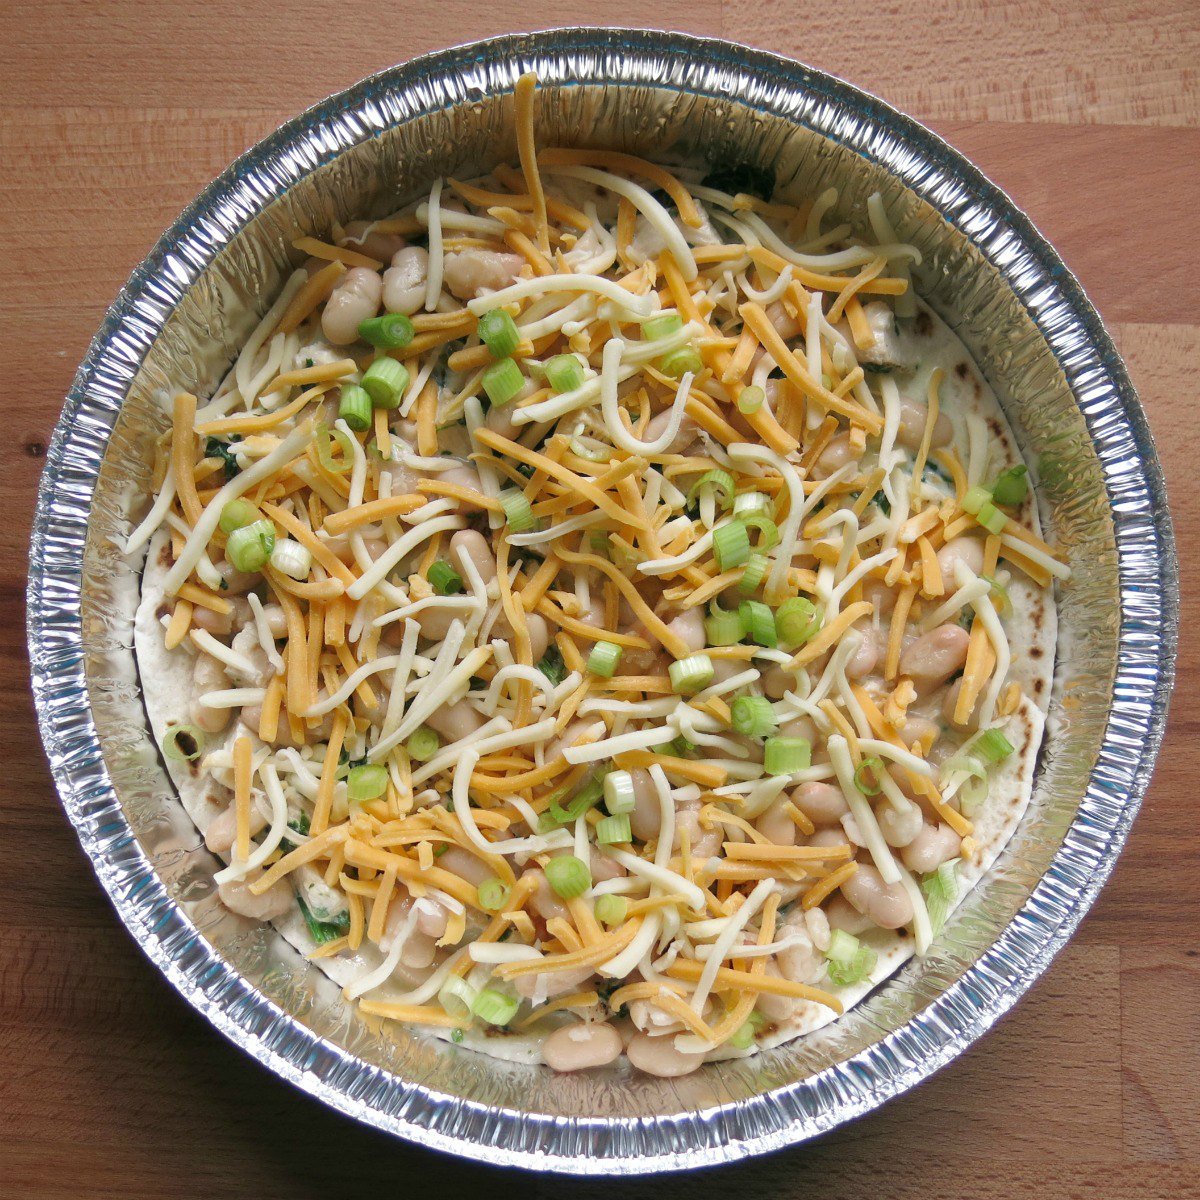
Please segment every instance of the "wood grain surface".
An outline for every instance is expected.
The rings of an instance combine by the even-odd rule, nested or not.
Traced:
[[[1200,734],[1197,576],[1200,319],[1196,191],[1200,178],[1200,14],[1195,0],[1008,0],[980,5],[952,0],[632,0],[606,7],[578,0],[411,3],[136,0],[0,4],[0,339],[11,374],[4,399],[9,434],[0,445],[0,751],[7,783],[0,792],[0,1197],[139,1197],[470,1196],[510,1186],[536,1196],[829,1198],[1200,1197],[1200,876],[1196,789],[1186,745]],[[35,731],[25,663],[23,609],[29,521],[46,443],[74,370],[108,303],[167,223],[237,154],[301,108],[373,70],[440,45],[515,29],[597,21],[717,34],[796,56],[873,91],[935,128],[1010,193],[1065,256],[1114,332],[1150,416],[1168,477],[1183,569],[1183,640],[1168,740],[1149,796],[1115,875],[1076,938],[1030,995],[982,1043],[914,1093],[810,1146],[717,1172],[626,1183],[579,1183],[501,1173],[391,1141],[337,1117],[277,1081],[224,1042],[168,988],[117,923],[58,807]]]

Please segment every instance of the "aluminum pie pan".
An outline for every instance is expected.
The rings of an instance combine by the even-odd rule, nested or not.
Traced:
[[[280,1076],[355,1119],[423,1144],[486,1162],[582,1174],[632,1174],[718,1164],[800,1142],[877,1107],[951,1061],[1007,1011],[1064,945],[1110,873],[1145,790],[1164,728],[1178,624],[1178,571],[1161,470],[1130,380],[1099,318],[1062,262],[1010,200],[931,132],[847,83],[780,57],[720,41],[647,31],[585,29],[502,37],[427,56],[375,75],[304,113],[241,157],[190,206],[131,277],[105,318],[74,381],[48,451],[33,529],[28,604],[33,687],[43,739],[65,810],[120,918],[173,986],[223,1034]],[[382,213],[434,175],[513,157],[507,118],[514,79],[530,68],[541,78],[539,124],[559,140],[775,164],[781,186],[842,184],[849,217],[869,190],[881,189],[900,234],[926,252],[918,288],[955,326],[995,388],[1042,483],[1041,506],[1074,568],[1058,604],[1062,634],[1048,737],[1029,814],[1004,857],[945,929],[928,960],[908,968],[820,1036],[669,1082],[627,1073],[559,1078],[540,1068],[515,1067],[367,1022],[339,1001],[336,989],[269,930],[234,919],[212,900],[211,860],[174,797],[147,728],[129,642],[134,578],[114,546],[145,483],[145,446],[162,423],[152,398],[166,384],[209,390],[284,272],[292,236],[327,228],[331,217]]]

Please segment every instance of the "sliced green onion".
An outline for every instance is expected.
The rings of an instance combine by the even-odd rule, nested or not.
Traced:
[[[997,535],[1001,534],[1008,523],[1008,517],[989,501],[981,506],[976,516],[977,520],[990,533]]]
[[[169,727],[162,738],[161,748],[165,756],[173,760],[191,762],[197,760],[203,752],[206,744],[206,735],[199,727],[189,724],[177,724]]]
[[[248,501],[239,498],[228,502],[222,509],[219,521],[219,529],[228,534],[248,525],[259,519],[261,515],[258,509]]]
[[[601,641],[595,644],[587,660],[586,667],[590,673],[605,678],[612,677],[622,655],[622,648],[614,643]]]
[[[757,552],[764,552],[774,547],[780,540],[779,530],[775,522],[763,512],[753,512],[744,514],[739,518],[744,526],[758,530],[761,536],[756,547]]]
[[[713,531],[714,553],[719,570],[723,572],[741,565],[746,562],[750,554],[750,546],[748,534],[745,524],[739,520],[733,520]]]
[[[369,395],[375,407],[390,410],[399,406],[409,382],[409,371],[404,365],[389,357],[382,357],[377,359],[368,367],[361,380],[361,386]]]
[[[766,577],[769,567],[769,562],[765,555],[757,552],[752,552],[747,559],[738,585],[740,593],[747,594],[754,592],[760,585]]]
[[[883,761],[877,757],[869,757],[862,760],[856,769],[854,775],[854,781],[857,789],[865,795],[872,796],[879,794],[881,787],[879,780],[885,769]]]
[[[630,842],[632,838],[630,819],[628,813],[619,815],[604,817],[596,824],[596,838],[598,843],[604,845],[622,844]]]
[[[584,369],[579,360],[572,354],[560,354],[550,359],[545,365],[544,370],[547,381],[553,390],[560,393],[573,391],[584,383]]]
[[[767,738],[764,745],[764,769],[767,775],[788,775],[811,766],[811,743],[804,738],[775,736]]]
[[[735,517],[741,517],[745,514],[770,511],[771,503],[770,499],[766,494],[756,491],[750,491],[739,494],[734,498],[732,512]]]
[[[268,562],[276,540],[276,529],[270,520],[260,519],[229,534],[225,552],[226,558],[235,569],[242,572],[260,571]]]
[[[554,857],[547,862],[544,870],[547,880],[555,894],[563,899],[570,899],[580,896],[591,886],[592,879],[589,865],[573,855]]]
[[[312,554],[305,546],[294,540],[283,538],[276,540],[270,555],[271,566],[277,571],[299,582],[307,579],[311,571],[313,559]]]
[[[992,499],[991,493],[986,488],[979,486],[973,486],[968,489],[961,500],[961,506],[965,512],[971,515],[977,515],[984,504],[990,503]]]
[[[751,737],[764,737],[774,732],[778,727],[778,721],[772,702],[767,697],[743,695],[737,697],[731,705],[732,723],[736,732]]]
[[[775,616],[776,626],[781,643],[788,649],[794,649],[808,641],[821,626],[821,612],[812,601],[804,597],[797,596],[786,600],[778,609]]]
[[[560,793],[556,792],[548,808],[542,815],[546,825],[544,832],[572,823],[598,803],[603,794],[603,777],[594,776],[588,779],[565,807],[558,802],[565,796],[565,789]]]
[[[707,644],[714,647],[719,647],[737,644],[744,635],[744,629],[739,612],[725,610],[714,604],[710,610],[710,614],[704,621]]]
[[[358,327],[358,337],[370,344],[383,349],[400,349],[412,342],[416,329],[408,316],[398,313],[387,313],[380,316],[362,321]]]
[[[493,364],[483,373],[481,384],[493,406],[500,407],[506,405],[520,393],[526,382],[525,377],[512,359],[504,359]]]
[[[875,952],[869,947],[862,945],[858,938],[840,929],[831,932],[830,945],[826,952],[829,979],[837,986],[848,986],[862,981],[868,977],[876,962]]]
[[[346,780],[347,798],[357,803],[377,799],[386,792],[388,781],[388,774],[386,768],[377,764],[364,764],[350,769]]]
[[[636,793],[631,773],[623,770],[615,770],[606,775],[603,784],[605,807],[610,815],[617,816],[633,812],[636,806]]]
[[[480,339],[488,348],[492,356],[497,359],[511,358],[520,343],[520,334],[512,316],[505,309],[497,308],[485,313],[478,321],[478,332]]]
[[[606,894],[597,898],[595,906],[595,917],[606,926],[612,927],[622,924],[626,918],[629,906],[626,897],[612,894]]]
[[[673,690],[679,695],[690,695],[702,689],[712,682],[716,671],[711,660],[706,654],[697,654],[671,663],[668,670]]]
[[[690,488],[686,498],[686,505],[690,508],[696,500],[702,489],[709,487],[713,488],[714,496],[722,509],[728,508],[734,496],[735,484],[733,476],[727,470],[716,468],[705,472]]]
[[[756,1031],[754,1026],[751,1022],[747,1021],[736,1030],[729,1038],[729,1045],[736,1049],[743,1050],[749,1049],[754,1043]]]
[[[570,446],[573,453],[591,462],[604,463],[609,462],[612,456],[612,448],[606,447],[590,438],[586,440],[573,435],[570,442]]]
[[[338,475],[347,473],[353,468],[353,439],[342,430],[330,428],[324,425],[318,425],[313,433],[319,462],[325,470]],[[335,460],[333,456],[333,443],[341,450],[341,461]]]
[[[999,614],[1003,615],[1012,609],[1011,600],[1007,588],[993,576],[982,575],[979,577],[990,585],[992,600]]]
[[[680,331],[683,327],[682,318],[676,314],[663,314],[649,319],[643,323],[642,328],[643,339],[649,341],[660,340]]]
[[[939,933],[958,895],[957,860],[951,860],[940,865],[937,870],[922,877],[921,885],[934,935]]]
[[[778,644],[778,640],[774,615],[769,607],[760,601],[746,600],[738,608],[739,617],[747,635],[758,645],[774,649]]]
[[[492,877],[479,884],[477,890],[477,898],[480,906],[483,910],[493,912],[501,910],[508,900],[511,894],[511,889],[503,881],[496,877]]]
[[[697,374],[703,369],[703,362],[698,352],[690,346],[685,346],[665,354],[658,363],[661,373],[671,378],[677,379],[688,373]]]
[[[566,678],[567,672],[561,654],[556,645],[551,645],[536,665],[541,672],[556,686]]]
[[[1019,505],[1028,495],[1027,467],[1022,464],[1004,471],[997,478],[992,487],[992,497],[995,504],[1007,506]]]
[[[406,743],[405,748],[410,758],[420,762],[428,761],[440,749],[440,738],[437,732],[427,726],[421,725],[413,732]]]
[[[513,489],[500,492],[499,499],[502,505],[509,530],[514,533],[519,533],[533,528],[534,522],[531,506],[524,493]]]
[[[427,579],[437,594],[443,596],[461,593],[463,589],[463,580],[459,573],[448,563],[442,560],[437,560],[430,567],[427,573]]]
[[[338,415],[352,431],[359,433],[367,431],[370,427],[372,422],[373,403],[370,394],[362,387],[356,384],[348,384],[341,387]]]
[[[963,814],[970,817],[978,810],[987,799],[988,791],[988,780],[986,767],[979,758],[970,753],[959,752],[943,763],[941,770],[942,780],[948,780],[958,773],[965,777],[956,794]]]
[[[999,728],[991,728],[982,733],[974,744],[973,749],[990,763],[997,763],[1006,758],[1014,752],[1014,747]]]
[[[442,985],[438,993],[439,1004],[450,1015],[459,1019],[468,1019],[472,1014],[472,1008],[478,994],[476,989],[459,976],[450,974]]]
[[[484,988],[477,995],[471,1006],[473,1014],[488,1024],[496,1026],[503,1026],[509,1023],[519,1008],[519,1000],[493,988]]]
[[[738,395],[736,403],[740,412],[748,415],[757,412],[762,406],[765,401],[765,392],[763,388],[753,385],[743,388]]]

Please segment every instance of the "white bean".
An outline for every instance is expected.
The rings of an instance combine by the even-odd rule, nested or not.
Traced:
[[[786,810],[787,797],[781,797],[766,810],[755,822],[755,828],[775,845],[790,846],[795,844],[798,831],[796,824]]]
[[[467,555],[486,586],[496,578],[496,561],[489,541],[478,531],[471,529],[455,531],[450,541],[450,556],[452,565],[459,566],[459,555]]]
[[[887,800],[880,803],[876,815],[880,829],[888,845],[897,848],[908,846],[921,831],[923,824],[923,817],[919,805],[911,804],[903,810],[898,810]]]
[[[701,610],[695,607],[686,610],[677,616],[668,624],[668,628],[684,641],[690,651],[697,653],[704,649],[706,642],[706,638]]]
[[[978,697],[970,710],[965,721],[959,722],[954,719],[962,686],[962,679],[954,681],[943,699],[942,712],[945,721],[960,731],[975,733],[979,727],[980,712]]]
[[[918,694],[927,694],[963,667],[966,661],[970,637],[966,630],[955,624],[944,624],[919,637],[902,652],[900,660],[900,672],[911,679]]]
[[[630,816],[633,835],[644,842],[656,837],[661,826],[661,812],[656,790],[648,771],[641,769],[634,769],[629,772],[633,782],[635,804]]]
[[[523,257],[514,254],[474,248],[447,254],[444,259],[443,277],[446,288],[459,299],[468,300],[475,298],[482,291],[496,291],[509,285],[515,280],[525,263]]]
[[[267,921],[280,917],[293,908],[294,894],[285,880],[278,881],[259,896],[249,891],[249,885],[261,877],[262,871],[252,871],[244,880],[226,882],[219,885],[218,894],[222,903],[233,912],[251,919]]]
[[[236,837],[237,818],[236,804],[230,803],[228,807],[214,817],[204,835],[205,844],[209,850],[215,854],[229,854],[232,850]],[[249,814],[249,832],[252,837],[263,829],[267,822],[255,805],[251,804]]]
[[[382,232],[372,228],[373,223],[361,219],[347,223],[341,243],[346,248],[385,262],[389,260],[405,246],[405,241],[400,235]]]
[[[943,824],[935,825],[925,824],[918,834],[901,852],[902,861],[913,873],[924,874],[934,871],[943,863],[958,855],[961,848],[961,839],[950,826]]]
[[[978,575],[982,572],[984,559],[984,546],[980,538],[965,535],[953,539],[947,543],[938,551],[936,556],[946,589],[951,593],[956,585],[955,566],[961,561],[974,573]]]
[[[391,258],[391,265],[384,271],[382,296],[384,308],[390,312],[402,313],[411,316],[424,305],[428,270],[428,253],[423,247],[407,246],[397,251]]]
[[[919,448],[923,437],[928,413],[927,405],[906,398],[901,400],[899,425],[897,435],[897,442],[908,449],[915,450]],[[940,412],[935,422],[931,440],[931,448],[939,448],[949,443],[953,436],[953,426],[944,413]]]
[[[703,1054],[688,1054],[675,1048],[673,1036],[653,1037],[640,1032],[630,1040],[626,1052],[632,1065],[645,1073],[662,1078],[673,1078],[690,1074],[703,1063]]]
[[[623,1047],[621,1037],[613,1026],[604,1022],[577,1022],[557,1028],[543,1040],[542,1049],[543,1059],[554,1071],[565,1072],[591,1069],[609,1064],[621,1055]]]
[[[377,315],[382,294],[382,280],[378,273],[367,267],[355,267],[347,271],[326,302],[321,317],[322,331],[326,339],[334,345],[348,345],[358,340],[358,328],[360,323]]]
[[[192,684],[194,697],[189,706],[189,714],[191,722],[207,733],[218,733],[228,725],[232,710],[227,708],[209,708],[199,703],[199,697],[208,692],[227,689],[230,681],[223,665],[206,653],[200,652],[193,667]]]
[[[895,929],[908,924],[913,918],[912,902],[900,882],[885,885],[876,867],[860,863],[856,872],[840,886],[842,893],[852,905],[882,928]]]
[[[849,807],[840,789],[829,784],[820,782],[809,782],[803,784],[792,793],[791,799],[802,812],[818,827],[835,825],[845,813],[849,812]]]
[[[485,719],[464,699],[435,710],[425,722],[448,742],[456,742],[471,736],[485,723]]]

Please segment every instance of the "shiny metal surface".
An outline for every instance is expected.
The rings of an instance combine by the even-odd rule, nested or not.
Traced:
[[[224,1034],[275,1072],[345,1113],[390,1132],[478,1160],[569,1172],[626,1174],[720,1163],[798,1142],[878,1106],[957,1056],[1019,998],[1069,937],[1111,870],[1148,780],[1165,722],[1178,618],[1177,570],[1161,472],[1130,380],[1100,320],[1063,264],[1009,200],[929,131],[843,82],[772,55],[684,35],[614,30],[571,30],[502,38],[426,57],[372,77],[305,113],[242,157],[182,215],[121,292],[81,365],[53,439],[39,497],[29,578],[29,641],[41,731],[64,805],[120,917],[162,973]],[[917,288],[953,325],[996,388],[1041,484],[1043,519],[1069,554],[1074,576],[1059,596],[1061,640],[1051,723],[1031,810],[1002,859],[942,933],[929,959],[913,963],[840,1022],[801,1042],[670,1082],[627,1073],[567,1078],[450,1048],[361,1017],[272,931],[236,919],[215,902],[211,859],[173,794],[146,728],[129,641],[137,577],[116,548],[147,475],[148,442],[166,423],[154,395],[169,386],[209,392],[284,276],[293,238],[358,215],[382,215],[438,174],[473,174],[515,153],[509,122],[513,81],[531,67],[540,74],[539,129],[543,140],[615,146],[647,155],[774,163],[781,192],[841,187],[844,217],[862,223],[865,196],[881,189],[900,235],[925,253]]]

